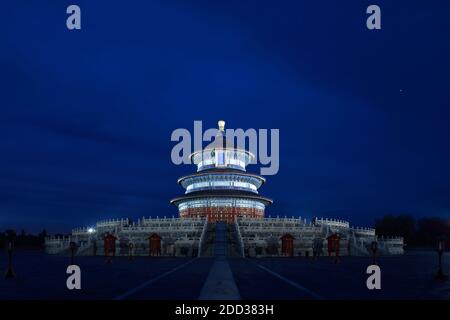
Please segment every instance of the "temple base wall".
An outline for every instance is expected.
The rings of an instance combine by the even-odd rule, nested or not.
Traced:
[[[200,207],[198,208],[191,208],[180,211],[180,218],[202,218],[207,217],[208,222],[225,221],[229,223],[234,223],[235,219],[239,217],[252,218],[264,218],[264,210],[254,208],[238,207]]]

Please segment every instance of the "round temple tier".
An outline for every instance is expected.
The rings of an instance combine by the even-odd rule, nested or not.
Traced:
[[[231,193],[223,194],[211,192],[206,193],[204,192],[192,194],[177,198],[172,200],[172,203],[178,206],[180,217],[188,217],[192,218],[197,217],[207,217],[209,222],[220,221],[226,221],[232,223],[236,216],[245,217],[260,218],[264,217],[265,205],[272,203],[270,199],[254,195],[250,195],[235,193],[236,194]]]
[[[197,191],[206,190],[234,190],[249,191],[257,194],[259,189],[265,182],[264,178],[254,174],[246,173],[236,170],[227,169],[225,170],[211,170],[182,177],[177,181],[181,186],[186,189],[186,194]]]
[[[240,170],[245,171],[246,166],[253,161],[254,155],[247,151],[238,149],[232,149],[224,147],[208,147],[201,151],[194,152],[191,156],[192,162],[197,165],[197,171],[202,171],[210,169],[223,168],[227,168]]]
[[[266,206],[272,203],[272,200],[258,195],[258,189],[266,182],[263,177],[245,172],[247,165],[255,158],[250,152],[236,148],[226,140],[224,131],[225,121],[219,121],[219,129],[214,141],[204,149],[196,152],[191,155],[193,162],[198,168],[198,172],[178,179],[179,184],[186,189],[185,195],[171,200],[171,203],[177,206],[181,217],[207,217],[210,222],[221,221],[233,222],[237,216],[242,217],[260,218],[264,217],[264,211]]]
[[[196,151],[190,155],[192,162],[197,165],[197,171],[202,171],[212,169],[233,169],[245,171],[247,164],[254,163],[255,157],[252,153],[243,149],[235,148],[234,143],[234,137],[229,140],[225,133],[225,121],[220,120],[218,124],[219,128],[213,142],[202,150]]]

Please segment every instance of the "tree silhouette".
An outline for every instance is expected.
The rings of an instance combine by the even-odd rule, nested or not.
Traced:
[[[450,248],[450,221],[443,218],[437,217],[422,218],[417,221],[410,215],[401,215],[397,216],[391,215],[386,215],[381,219],[376,221],[376,233],[380,236],[403,236],[405,241],[408,245],[431,246],[435,246],[438,238],[442,237],[446,240],[447,248]]]
[[[382,236],[400,236],[404,237],[405,242],[410,244],[415,242],[416,224],[414,218],[410,215],[403,215],[396,216],[392,215],[386,215],[381,219],[376,221],[375,226],[377,235]]]
[[[430,218],[423,218],[418,221],[418,226],[417,239],[418,243],[425,245],[429,245],[433,246],[436,245],[438,238],[442,237],[446,240],[448,248],[448,243],[450,239],[450,222],[442,218],[436,217]]]

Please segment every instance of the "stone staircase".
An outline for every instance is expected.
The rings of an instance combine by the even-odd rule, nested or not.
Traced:
[[[242,257],[242,252],[241,243],[239,240],[239,236],[235,224],[229,224],[224,221],[219,221],[215,223],[209,223],[205,231],[204,237],[201,244],[200,249],[200,257],[224,256],[225,257]]]
[[[227,226],[228,248],[228,256],[233,257],[243,257],[242,239],[240,238],[239,231],[237,225],[238,224],[228,224]]]
[[[224,257],[228,256],[228,228],[227,223],[223,221],[218,221],[220,222],[216,222],[215,229],[214,253],[214,256],[219,257]]]
[[[370,253],[367,247],[363,244],[357,241],[354,238],[349,240],[349,244],[350,254],[353,256],[369,256],[370,254]]]
[[[215,224],[209,222],[206,228],[199,252],[199,257],[209,257],[213,256],[214,252],[215,242]]]

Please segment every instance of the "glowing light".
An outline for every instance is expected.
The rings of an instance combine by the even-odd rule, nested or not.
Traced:
[[[224,131],[225,129],[225,121],[221,120],[218,121],[218,126],[220,131]]]
[[[88,233],[92,233],[95,232],[95,229],[93,228],[88,228],[87,232],[88,230]]]

